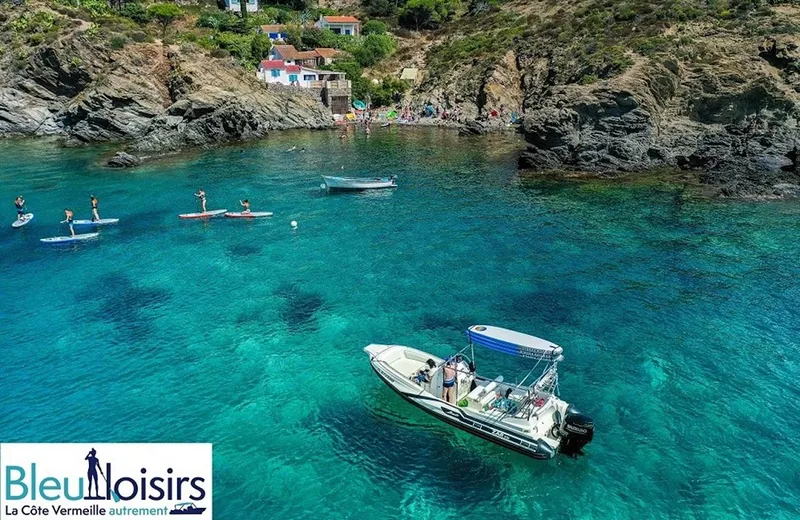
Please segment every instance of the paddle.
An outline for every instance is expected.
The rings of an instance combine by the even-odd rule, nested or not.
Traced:
[[[99,464],[97,466],[103,478],[106,483],[107,488],[108,488],[115,503],[119,503],[121,499],[120,498],[118,494],[112,489],[111,490],[111,486],[105,476]]]

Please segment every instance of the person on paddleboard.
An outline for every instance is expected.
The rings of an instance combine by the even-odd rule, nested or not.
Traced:
[[[206,194],[204,190],[203,189],[199,189],[195,196],[197,198],[200,200],[202,208],[202,212],[205,213],[207,212],[206,207]]]
[[[250,210],[251,212],[249,200],[245,199],[244,201],[240,200],[239,202],[243,209],[242,213],[250,213]]]
[[[98,200],[94,195],[90,195],[91,200],[92,212],[92,220],[93,222],[98,221],[100,220],[99,213],[98,214],[99,204]]]
[[[96,451],[93,447],[84,459],[88,462],[88,468],[87,475],[89,483],[89,497],[91,497],[92,482],[94,482],[95,490],[95,497],[99,497],[99,493],[98,478],[97,474],[100,462],[96,456]]]
[[[20,194],[15,200],[15,204],[17,211],[17,220],[20,221],[24,220],[24,212],[25,200]]]
[[[73,211],[68,208],[64,209],[65,215],[65,220],[60,223],[65,223],[69,225],[70,233],[74,238],[75,234],[73,226],[73,221],[74,215]]]

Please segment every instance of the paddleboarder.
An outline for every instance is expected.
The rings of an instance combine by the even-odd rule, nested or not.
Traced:
[[[73,225],[73,221],[74,215],[73,211],[68,208],[64,209],[65,215],[65,220],[60,223],[65,223],[69,225],[70,232],[72,237],[76,236],[74,230]]]
[[[93,447],[89,452],[85,458],[89,464],[87,473],[89,484],[89,497],[91,497],[92,482],[94,482],[95,490],[95,497],[99,497],[98,477],[97,474],[100,463],[96,456],[96,451]]]
[[[207,212],[206,207],[206,194],[204,190],[199,188],[198,193],[194,194],[196,198],[200,200],[202,208],[202,212],[205,213]]]
[[[244,199],[246,200],[240,200],[239,202],[243,209],[242,213],[246,214],[250,213],[251,209],[250,208],[250,204],[248,199]]]
[[[17,211],[17,220],[20,221],[24,220],[24,215],[25,215],[24,211],[25,201],[23,197],[20,194],[15,200],[15,204]]]
[[[90,195],[91,200],[92,212],[92,221],[95,222],[100,220],[99,214],[98,211],[98,200],[94,195]]]

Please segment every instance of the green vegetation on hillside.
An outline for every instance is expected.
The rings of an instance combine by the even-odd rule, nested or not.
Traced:
[[[771,35],[798,32],[798,26],[777,15],[772,7],[779,4],[792,4],[798,1],[758,0],[639,0],[588,0],[565,3],[554,0],[536,3],[539,8],[527,15],[516,14],[526,3],[521,1],[472,0],[464,2],[439,33],[442,37],[440,43],[429,50],[427,56],[430,77],[435,78],[448,73],[460,64],[489,68],[499,60],[508,49],[547,58],[558,75],[558,81],[568,83],[588,83],[613,77],[627,70],[634,62],[635,54],[653,57],[662,54],[668,54],[691,60],[703,59],[703,51],[690,27],[701,25],[706,32],[736,32],[745,36]],[[382,0],[363,0],[367,9],[375,9]],[[404,23],[401,8],[386,15],[396,17],[398,23]]]

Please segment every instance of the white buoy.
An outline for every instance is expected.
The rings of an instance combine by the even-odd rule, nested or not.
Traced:
[[[320,185],[320,189],[324,190],[326,189],[326,185],[327,184],[323,183],[321,184]]]
[[[292,228],[297,228],[298,224],[297,221],[293,221],[295,220],[291,221],[291,223],[290,223]]]

